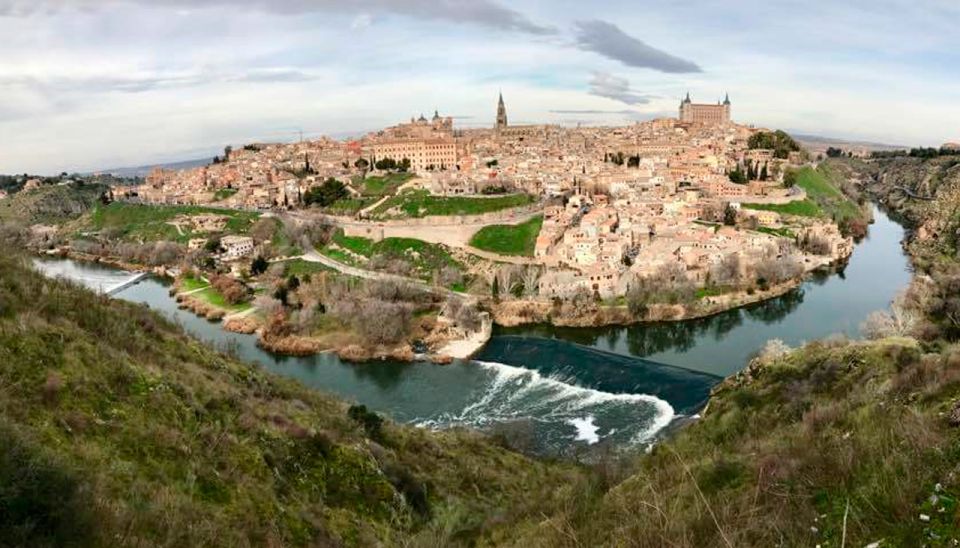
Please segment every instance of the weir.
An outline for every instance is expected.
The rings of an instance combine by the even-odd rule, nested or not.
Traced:
[[[103,294],[107,296],[112,296],[129,287],[139,282],[148,276],[149,276],[149,272],[142,272],[137,274],[130,279],[120,283],[104,291]]]

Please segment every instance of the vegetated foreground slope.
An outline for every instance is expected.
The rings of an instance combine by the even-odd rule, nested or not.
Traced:
[[[434,432],[382,422],[379,417],[220,354],[185,336],[179,329],[145,307],[109,300],[66,282],[45,279],[15,259],[0,257],[0,538],[3,544],[36,546],[93,545],[241,546],[246,545],[396,545],[407,541],[435,545],[499,541],[519,535],[568,498],[584,477],[576,467],[534,462],[468,432]]]

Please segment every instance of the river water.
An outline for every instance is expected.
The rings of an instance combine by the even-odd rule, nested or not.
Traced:
[[[523,442],[532,451],[547,454],[571,454],[594,444],[622,447],[644,443],[677,418],[694,414],[705,402],[711,388],[725,376],[744,367],[750,355],[772,337],[794,344],[840,332],[856,337],[859,325],[869,312],[887,307],[892,297],[909,282],[908,264],[901,250],[902,228],[878,210],[869,235],[858,247],[843,273],[823,276],[778,299],[700,320],[628,327],[568,329],[539,326],[495,330],[493,338],[473,361],[459,361],[449,365],[383,362],[349,364],[328,353],[304,358],[274,355],[259,348],[253,336],[226,332],[217,325],[178,309],[164,280],[149,278],[114,295],[118,298],[147,305],[179,323],[189,334],[276,373],[293,377],[308,385],[367,406],[401,421],[436,428],[464,426],[501,432]],[[70,278],[98,291],[130,279],[131,273],[63,259],[37,259],[36,264],[45,274]]]

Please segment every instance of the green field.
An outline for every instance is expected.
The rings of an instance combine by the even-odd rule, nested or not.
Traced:
[[[741,206],[748,209],[771,211],[787,215],[791,215],[809,217],[819,217],[824,214],[818,204],[808,199],[790,202],[786,204],[766,204],[744,203]]]
[[[382,217],[387,216],[387,211],[398,207],[404,217],[421,217],[435,215],[477,215],[530,204],[534,201],[534,197],[526,194],[516,194],[486,198],[478,197],[449,197],[431,196],[426,190],[417,190],[403,193],[389,199],[374,210],[372,215]]]
[[[213,287],[209,287],[190,296],[207,302],[209,304],[228,311],[232,313],[241,312],[251,308],[252,304],[247,302],[236,304],[232,304],[226,301],[224,297]]]
[[[415,176],[410,173],[390,173],[382,176],[369,176],[356,186],[362,189],[361,193],[365,196],[382,196],[395,193],[398,187]]]
[[[386,238],[378,242],[365,238],[345,236],[341,230],[335,234],[332,242],[336,247],[329,245],[320,252],[348,265],[369,267],[369,265],[360,265],[353,254],[371,259],[402,260],[409,264],[413,269],[405,275],[430,281],[436,272],[446,266],[462,269],[461,265],[453,258],[444,246],[410,238]]]
[[[536,240],[543,222],[543,216],[538,216],[526,222],[518,225],[494,225],[485,227],[475,234],[469,243],[474,247],[483,250],[505,255],[524,256],[533,256]]]
[[[192,238],[208,236],[206,233],[195,233],[185,227],[182,234],[168,222],[181,215],[215,214],[229,217],[224,230],[225,234],[238,234],[245,233],[259,216],[259,213],[197,206],[177,206],[132,204],[123,202],[114,202],[105,206],[99,203],[91,213],[87,224],[90,229],[110,232],[118,237],[131,240],[154,241],[166,240],[184,243]]]
[[[180,281],[180,292],[185,292],[192,291],[203,288],[209,287],[209,283],[201,279],[195,278],[191,276],[184,276]]]
[[[790,230],[786,228],[756,227],[756,231],[774,236],[781,237],[789,238],[791,239],[795,238],[795,234]]]
[[[302,278],[305,275],[311,275],[322,272],[332,272],[332,269],[320,263],[311,262],[300,259],[294,259],[284,262],[285,270],[284,272],[285,276],[289,276],[294,275]]]
[[[352,215],[356,213],[360,210],[374,203],[375,199],[371,198],[345,198],[337,201],[324,210],[332,214],[345,215]]]

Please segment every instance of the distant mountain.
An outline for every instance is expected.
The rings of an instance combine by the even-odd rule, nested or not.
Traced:
[[[896,145],[848,139],[837,138],[796,133],[791,132],[791,136],[798,141],[808,149],[824,149],[828,147],[834,147],[844,149],[862,149],[870,151],[900,150],[912,148],[904,145]]]
[[[134,167],[130,167],[116,168],[101,170],[101,172],[111,174],[117,177],[144,177],[155,168],[171,169],[175,170],[195,168],[209,164],[212,158],[202,158],[200,159],[188,160],[176,162],[146,165]]]

